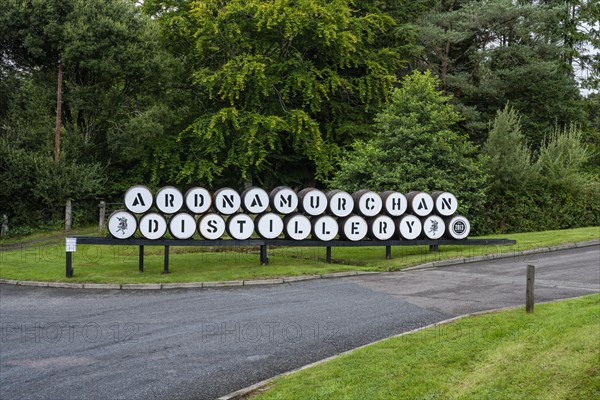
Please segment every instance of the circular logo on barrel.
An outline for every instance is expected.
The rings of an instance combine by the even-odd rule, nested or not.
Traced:
[[[169,223],[169,230],[172,236],[177,239],[189,239],[195,234],[196,230],[196,221],[192,215],[185,213],[175,214],[170,220]]]
[[[127,239],[133,236],[137,228],[137,221],[134,215],[126,211],[118,210],[111,214],[108,221],[108,229],[111,235],[116,238],[121,239]]]
[[[285,230],[286,236],[292,239],[297,240],[304,240],[310,235],[311,231],[311,223],[309,219],[305,215],[297,214],[286,217],[285,224]]]
[[[261,215],[255,220],[256,230],[260,236],[266,239],[274,239],[278,237],[283,232],[284,226],[282,218],[278,215],[273,213],[268,213]]]
[[[139,228],[141,234],[146,238],[151,240],[155,240],[163,237],[167,230],[167,224],[166,220],[162,215],[155,213],[150,213],[145,215],[140,219]]]
[[[206,189],[200,187],[196,187],[188,190],[185,195],[185,202],[187,207],[192,213],[197,214],[202,214],[208,211],[212,204],[212,200],[210,194]]]
[[[125,194],[124,199],[125,207],[130,211],[137,214],[145,213],[152,207],[153,203],[153,197],[152,193],[148,187],[140,185],[136,185],[128,189]]]
[[[452,238],[457,239],[464,239],[469,235],[470,231],[470,224],[468,220],[464,217],[460,216],[456,216],[451,219],[449,226],[449,232]]]
[[[184,199],[182,194],[177,188],[170,186],[159,189],[156,195],[156,207],[162,212],[166,214],[172,214],[178,212],[182,207],[184,203]]]
[[[237,214],[230,217],[227,221],[227,231],[230,236],[235,239],[240,240],[244,240],[249,239],[252,235],[254,231],[254,225],[253,221],[251,217],[245,214]]]
[[[221,238],[224,234],[226,230],[226,226],[225,221],[222,216],[214,213],[209,213],[202,217],[198,222],[198,226],[200,234],[206,239],[211,240],[216,240]]]
[[[438,239],[442,237],[445,231],[445,224],[442,218],[436,215],[430,215],[423,220],[423,234],[429,239],[434,239],[432,240]]]

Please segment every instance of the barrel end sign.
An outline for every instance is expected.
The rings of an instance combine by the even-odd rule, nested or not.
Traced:
[[[112,237],[125,240],[132,238],[137,234],[146,239],[157,240],[169,235],[174,239],[183,240],[191,239],[196,235],[206,240],[219,240],[227,237],[234,240],[247,240],[256,237],[271,240],[282,238],[297,241],[308,240],[331,241],[336,239],[352,242],[367,240],[375,241],[428,239],[435,240],[443,238],[457,240],[467,239],[472,227],[465,216],[457,214],[459,204],[455,195],[444,191],[430,193],[415,191],[405,194],[394,191],[378,193],[366,189],[351,193],[340,190],[322,191],[315,188],[306,188],[297,192],[290,187],[280,186],[268,192],[260,187],[251,187],[240,193],[231,188],[221,188],[213,192],[201,187],[193,187],[184,192],[173,186],[164,186],[154,193],[145,185],[134,185],[126,191],[124,197],[125,209],[113,212],[109,217],[108,230]]]

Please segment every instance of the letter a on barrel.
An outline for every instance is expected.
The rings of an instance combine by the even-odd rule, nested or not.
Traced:
[[[133,213],[138,214],[145,213],[152,207],[153,203],[153,197],[152,193],[148,187],[140,185],[136,185],[128,189],[125,194],[124,199],[125,207]]]

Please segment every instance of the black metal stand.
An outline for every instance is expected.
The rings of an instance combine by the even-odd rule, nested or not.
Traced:
[[[144,247],[145,246],[141,245],[139,247],[139,270],[140,272],[144,272]]]
[[[128,239],[124,240],[109,237],[105,238],[97,237],[76,237],[77,244],[84,245],[139,245],[139,271],[144,272],[144,246],[164,246],[164,273],[169,273],[169,256],[170,246],[208,246],[212,247],[227,246],[260,246],[260,263],[268,266],[268,246],[317,247],[326,247],[326,262],[331,263],[332,259],[331,255],[332,247],[385,246],[385,252],[386,259],[391,259],[391,246],[407,246],[428,245],[430,251],[439,252],[439,245],[514,245],[517,241],[508,239],[474,239],[452,240],[448,239],[432,240],[427,239],[407,240],[392,240],[382,241],[370,240],[354,241],[334,240],[325,242],[316,240],[299,241],[283,239],[213,240],[193,240],[161,239],[157,240],[141,239]],[[66,252],[66,277],[73,277],[72,252]]]
[[[66,277],[70,278],[73,277],[72,258],[72,252],[66,252]]]
[[[260,259],[261,265],[267,265],[268,263],[268,252],[267,245],[260,245]]]
[[[169,245],[165,245],[164,250],[164,269],[163,273],[166,274],[170,273],[169,272],[169,251],[170,247]]]

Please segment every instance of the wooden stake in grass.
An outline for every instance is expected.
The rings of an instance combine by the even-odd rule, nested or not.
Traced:
[[[535,265],[528,265],[527,268],[526,296],[526,313],[533,313],[534,309],[534,287],[535,269]]]

